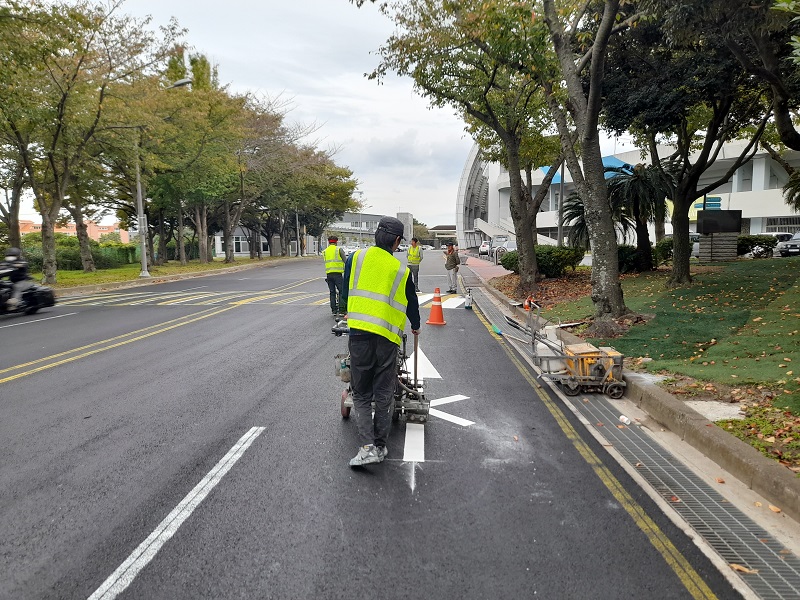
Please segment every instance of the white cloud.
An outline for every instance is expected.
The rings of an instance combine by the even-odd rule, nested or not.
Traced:
[[[378,65],[377,49],[391,34],[394,26],[369,2],[359,10],[347,0],[250,0],[232,0],[221,4],[216,0],[127,0],[121,10],[136,17],[153,16],[153,26],[164,25],[174,15],[181,26],[188,28],[187,43],[219,66],[220,80],[235,92],[254,92],[291,101],[293,108],[287,119],[301,123],[317,123],[321,128],[312,136],[324,148],[337,148],[336,162],[352,169],[372,213],[393,214],[399,211],[409,212],[430,226],[455,223],[456,196],[462,169],[472,143],[451,109],[429,109],[426,101],[413,92],[411,81],[389,76],[382,85],[363,76]]]

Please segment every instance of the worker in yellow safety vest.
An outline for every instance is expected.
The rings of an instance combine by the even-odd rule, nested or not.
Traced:
[[[420,322],[419,303],[408,270],[394,255],[403,237],[404,225],[399,219],[384,216],[379,222],[375,235],[375,246],[357,251],[347,258],[344,275],[345,284],[341,306],[346,308],[349,330],[349,349],[353,400],[360,441],[358,453],[350,462],[350,467],[382,462],[388,453],[386,445],[392,421],[392,403],[397,380],[397,356],[407,317],[410,322],[412,334],[419,335]]]
[[[417,238],[413,237],[407,251],[407,263],[416,292],[420,292],[419,285],[419,271],[420,265],[423,259],[423,251],[418,242],[419,242]]]
[[[330,308],[335,319],[339,316],[340,301],[343,288],[343,275],[346,255],[343,249],[337,246],[338,240],[337,236],[333,235],[328,238],[328,245],[323,252],[326,276],[325,280],[328,286],[330,294]]]

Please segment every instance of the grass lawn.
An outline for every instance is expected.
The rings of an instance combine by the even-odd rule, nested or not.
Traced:
[[[85,273],[81,271],[72,271],[58,270],[57,275],[57,283],[53,286],[55,289],[118,282],[140,280],[139,275],[141,271],[141,264],[137,263],[113,269],[99,270],[93,273]],[[149,272],[154,279],[164,276],[221,269],[245,265],[264,264],[282,257],[267,257],[260,259],[238,258],[232,263],[224,263],[222,258],[215,259],[212,263],[202,264],[198,261],[189,261],[184,267],[177,261],[172,261],[162,266],[154,266],[149,268]],[[31,273],[32,279],[40,281],[42,277],[42,273]]]
[[[719,424],[768,455],[800,472],[800,258],[748,260],[693,267],[693,285],[669,290],[666,285],[667,272],[658,272],[625,276],[622,283],[626,305],[633,311],[648,316],[647,321],[632,325],[623,336],[612,339],[586,339],[596,345],[613,346],[627,357],[626,362],[634,368],[669,375],[664,385],[674,394],[740,403],[747,418],[735,421],[723,421]],[[585,296],[549,306],[542,315],[554,322],[582,321],[593,312],[590,298]]]

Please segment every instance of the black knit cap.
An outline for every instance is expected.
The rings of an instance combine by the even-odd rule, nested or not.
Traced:
[[[405,240],[403,236],[404,230],[404,226],[402,222],[395,218],[386,216],[381,218],[378,225],[377,230],[382,230],[394,236],[398,236]]]

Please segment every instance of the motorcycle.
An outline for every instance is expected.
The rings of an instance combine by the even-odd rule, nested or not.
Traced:
[[[0,268],[0,314],[15,313],[22,313],[29,315],[36,313],[39,309],[54,306],[56,301],[54,291],[49,287],[37,284],[32,284],[26,289],[22,293],[18,303],[14,306],[8,305],[14,290],[14,284],[5,277],[14,271],[13,269],[5,268]]]

